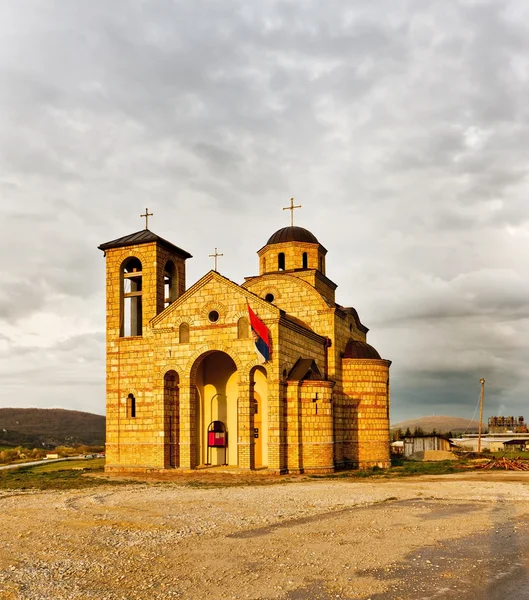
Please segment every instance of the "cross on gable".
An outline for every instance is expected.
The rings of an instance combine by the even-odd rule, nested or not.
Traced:
[[[291,226],[295,225],[294,224],[294,210],[298,208],[302,208],[302,205],[294,205],[294,198],[290,198],[290,206],[288,207],[284,207],[283,210],[290,210],[291,212]]]
[[[218,260],[218,257],[220,257],[224,255],[222,253],[218,253],[218,250],[216,246],[215,249],[215,253],[207,256],[215,258],[214,259],[214,269],[217,273]]]

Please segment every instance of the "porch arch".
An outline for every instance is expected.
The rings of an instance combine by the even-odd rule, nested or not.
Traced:
[[[185,373],[188,373],[190,382],[193,383],[196,376],[196,370],[200,362],[196,359],[203,358],[213,352],[221,352],[228,355],[232,359],[236,366],[237,371],[239,375],[243,373],[243,366],[239,357],[232,349],[225,345],[218,346],[210,344],[206,344],[195,351],[188,361],[185,369]]]
[[[238,411],[239,389],[239,367],[231,355],[221,349],[207,349],[197,354],[189,368],[189,375],[191,411],[190,434],[195,450],[195,465],[222,465],[226,463],[231,466],[238,466]],[[208,453],[208,427],[215,421],[221,421],[227,430],[227,445],[226,456],[223,449],[210,448]]]

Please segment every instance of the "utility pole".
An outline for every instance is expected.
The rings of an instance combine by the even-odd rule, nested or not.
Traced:
[[[483,411],[484,395],[485,379],[481,377],[480,381],[481,385],[480,402],[480,416],[478,432],[478,442],[477,453],[481,452],[481,445],[482,425]]]

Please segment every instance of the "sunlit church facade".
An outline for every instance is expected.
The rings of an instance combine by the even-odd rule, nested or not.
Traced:
[[[389,463],[389,362],[366,342],[367,330],[354,308],[339,306],[335,300],[336,285],[326,275],[326,249],[310,231],[293,225],[276,231],[258,252],[259,272],[238,285],[212,269],[191,287],[186,288],[186,261],[192,255],[146,229],[101,245],[106,257],[107,409],[107,471],[144,471],[206,468],[251,470],[264,469],[272,473],[325,473],[348,468],[388,467]],[[269,330],[270,359],[262,365],[257,355],[248,316],[248,305]]]

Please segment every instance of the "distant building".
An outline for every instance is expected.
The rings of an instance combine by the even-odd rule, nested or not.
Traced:
[[[504,450],[509,451],[525,451],[529,449],[529,437],[524,438],[517,438],[506,440],[503,444]]]
[[[404,456],[407,458],[414,457],[426,460],[432,459],[437,459],[441,458],[441,455],[432,454],[437,452],[450,453],[455,446],[455,444],[449,440],[439,435],[430,435],[428,436],[412,436],[404,438]],[[428,453],[433,453],[429,455]]]
[[[394,454],[403,455],[404,453],[404,441],[402,440],[398,440],[393,442],[392,442],[390,446],[391,453]]]
[[[528,433],[527,425],[523,416],[516,418],[512,416],[508,417],[500,416],[493,416],[488,419],[488,433]]]
[[[521,448],[525,444],[529,443],[529,435],[522,433],[508,433],[504,434],[496,433],[489,433],[481,437],[481,451],[486,450],[492,452],[498,452],[508,449],[507,443],[508,441],[512,447],[517,445]],[[453,438],[450,440],[460,448],[467,451],[477,451],[479,436],[476,434],[470,434],[461,438]]]

